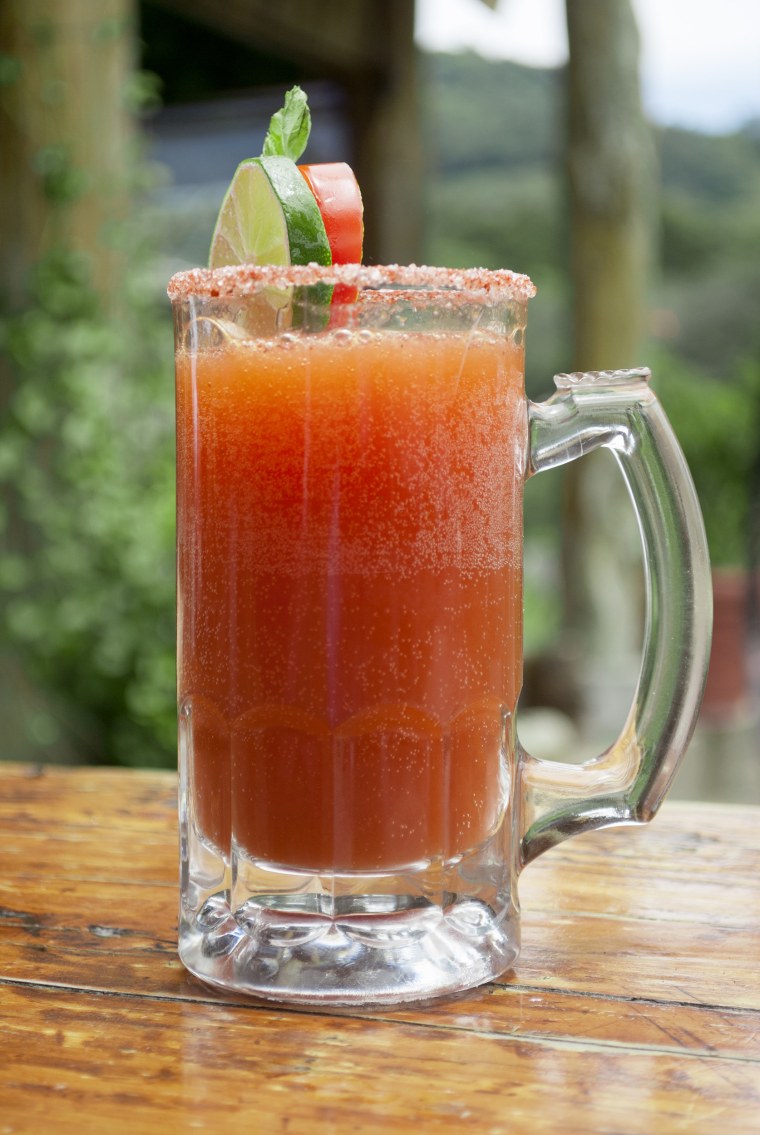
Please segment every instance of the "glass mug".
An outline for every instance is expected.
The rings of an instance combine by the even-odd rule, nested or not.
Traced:
[[[706,541],[694,488],[677,442],[642,370],[558,376],[556,395],[538,406],[526,400],[523,381],[526,308],[534,286],[515,273],[408,267],[243,268],[181,272],[170,284],[176,327],[178,507],[178,661],[181,859],[180,957],[189,970],[212,985],[272,998],[315,1003],[389,1003],[453,993],[492,979],[509,968],[519,953],[518,875],[525,864],[570,835],[607,825],[644,822],[655,814],[690,739],[700,702],[709,650],[711,597]],[[613,450],[628,486],[641,531],[647,583],[647,613],[642,665],[635,701],[618,741],[600,758],[575,766],[537,760],[521,749],[514,726],[522,669],[522,497],[525,478],[602,446]]]

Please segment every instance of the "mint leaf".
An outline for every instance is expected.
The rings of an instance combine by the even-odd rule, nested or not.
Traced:
[[[306,148],[311,128],[311,117],[305,93],[300,87],[296,86],[286,93],[284,106],[272,116],[262,151],[262,156],[285,156],[296,162]]]

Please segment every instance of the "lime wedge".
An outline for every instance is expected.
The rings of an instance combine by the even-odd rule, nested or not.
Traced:
[[[212,239],[209,262],[211,268],[244,263],[283,265],[316,263],[329,266],[332,261],[329,243],[320,211],[313,194],[295,163],[289,157],[269,156],[244,161],[238,166],[222,203]]]

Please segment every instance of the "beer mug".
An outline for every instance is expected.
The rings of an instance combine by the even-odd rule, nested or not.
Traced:
[[[709,651],[711,595],[704,530],[690,474],[644,369],[558,376],[555,396],[540,405],[526,401],[523,350],[531,281],[512,272],[408,267],[243,267],[180,273],[170,283],[176,326],[178,527],[178,669],[181,851],[180,957],[203,982],[240,992],[307,1003],[383,1004],[453,993],[494,978],[510,967],[519,952],[518,876],[524,865],[568,836],[603,826],[647,821],[655,814],[690,739],[699,707]],[[527,478],[603,446],[612,451],[628,486],[641,531],[647,587],[646,623],[638,691],[619,738],[603,756],[579,765],[540,761],[522,750],[514,716],[522,681],[523,487]]]

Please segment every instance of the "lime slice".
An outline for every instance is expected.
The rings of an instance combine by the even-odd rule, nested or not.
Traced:
[[[244,263],[283,265],[316,263],[329,266],[332,261],[329,243],[319,207],[303,176],[290,158],[273,156],[244,160],[237,168],[222,204],[212,239],[209,262],[211,268]]]

